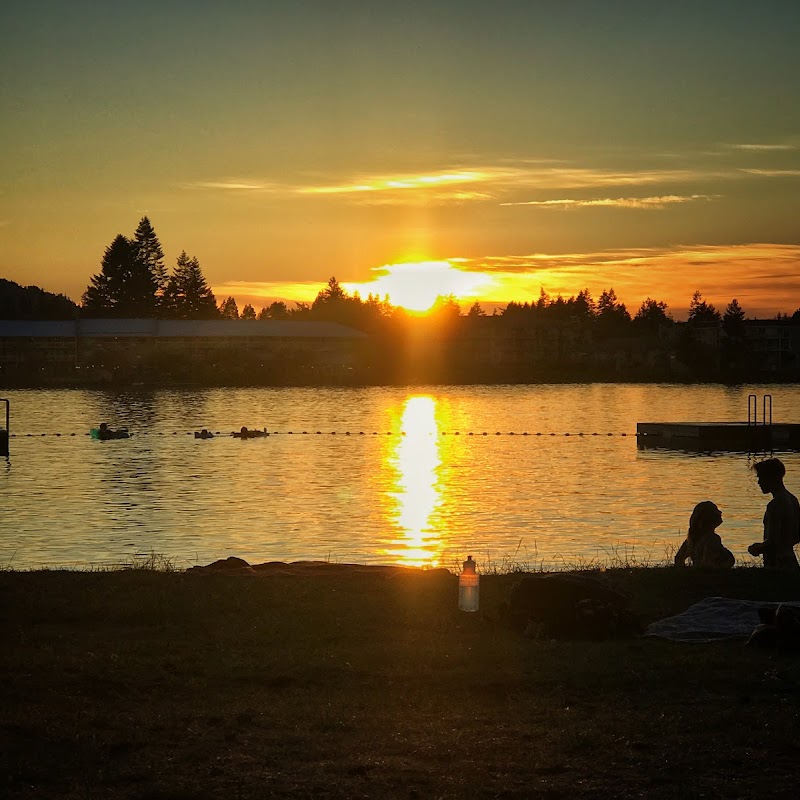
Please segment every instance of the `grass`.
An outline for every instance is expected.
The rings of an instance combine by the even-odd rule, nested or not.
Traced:
[[[314,575],[275,574],[265,578],[197,575],[155,568],[153,560],[134,568],[103,572],[0,572],[0,616],[4,645],[0,650],[0,794],[11,797],[183,799],[293,797],[350,798],[795,797],[800,735],[800,665],[785,657],[744,648],[741,642],[690,646],[641,639],[603,642],[559,642],[524,639],[491,623],[492,611],[507,596],[515,574],[489,574],[481,577],[481,614],[463,614],[456,610],[456,577],[446,571],[352,572],[334,564]],[[714,572],[687,569],[611,567],[596,575],[627,594],[645,623],[679,611],[707,595],[762,599],[800,599],[800,580],[751,568]]]

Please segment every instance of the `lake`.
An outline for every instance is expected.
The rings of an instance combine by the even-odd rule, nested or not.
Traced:
[[[590,385],[156,390],[152,391],[16,390],[2,393],[11,403],[10,458],[0,458],[0,566],[16,568],[114,566],[155,552],[181,568],[233,555],[255,562],[301,560],[456,567],[471,553],[482,570],[667,561],[682,541],[693,505],[709,498],[721,507],[725,520],[718,532],[742,564],[752,561],[745,547],[762,536],[761,521],[767,498],[760,494],[750,467],[760,457],[744,453],[701,453],[637,449],[637,421],[746,421],[748,394],[772,394],[775,422],[800,422],[799,386]],[[86,434],[101,421],[130,428],[130,440],[96,441]],[[787,487],[800,490],[800,453],[779,453],[787,468]],[[229,436],[243,425],[270,430],[270,437],[242,441]],[[222,433],[209,441],[193,438],[202,427]]]

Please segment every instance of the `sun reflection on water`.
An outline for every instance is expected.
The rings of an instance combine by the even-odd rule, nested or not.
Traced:
[[[406,400],[401,419],[401,430],[405,433],[387,456],[387,466],[397,474],[394,483],[397,491],[389,493],[397,501],[393,516],[402,534],[395,546],[384,551],[397,563],[409,566],[437,566],[442,550],[441,533],[436,524],[436,512],[442,502],[438,470],[441,463],[436,415],[436,400],[427,396],[413,396]]]

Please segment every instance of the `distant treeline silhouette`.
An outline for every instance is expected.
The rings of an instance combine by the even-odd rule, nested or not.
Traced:
[[[165,266],[162,247],[150,221],[145,215],[131,238],[118,234],[104,252],[99,273],[92,276],[79,307],[63,296],[0,280],[0,316],[6,319],[124,318],[332,321],[369,333],[371,342],[357,366],[346,368],[348,380],[368,383],[385,381],[522,382],[546,380],[705,380],[800,379],[800,337],[792,332],[800,322],[800,308],[791,315],[779,312],[767,334],[762,321],[750,320],[735,297],[720,311],[696,290],[691,297],[687,323],[675,322],[665,301],[647,297],[633,315],[612,288],[603,289],[596,302],[587,287],[570,298],[550,297],[543,288],[532,302],[512,301],[488,315],[477,301],[465,311],[453,295],[439,297],[427,315],[416,315],[372,293],[366,298],[347,292],[333,276],[310,303],[296,302],[292,308],[277,300],[258,311],[249,303],[240,312],[235,298],[229,297],[218,304],[204,277],[198,259],[182,251],[171,274]],[[251,358],[242,353],[237,365],[243,381],[280,380],[287,367],[256,354]],[[216,365],[213,375],[203,376],[195,364],[190,375],[201,380],[224,380],[233,367]],[[769,352],[770,337],[780,339],[777,352]]]
[[[36,286],[22,286],[12,281],[0,278],[0,319],[9,320],[63,320],[74,319],[79,313],[79,307],[65,295],[50,293]]]
[[[333,276],[312,303],[296,302],[293,308],[278,300],[257,311],[249,302],[240,310],[234,297],[230,296],[218,304],[204,276],[198,259],[182,251],[171,274],[165,265],[163,248],[148,217],[143,216],[132,237],[117,234],[103,253],[100,271],[92,276],[78,306],[65,296],[52,294],[34,286],[23,287],[0,278],[0,318],[11,319],[130,318],[194,319],[294,319],[333,321],[373,333],[380,327],[412,322],[420,318],[391,303],[388,298],[370,294],[365,301],[358,293],[348,294]],[[613,288],[608,288],[595,301],[587,288],[568,298],[550,297],[542,288],[539,297],[529,302],[512,301],[492,313],[515,325],[563,325],[590,326],[595,336],[607,338],[652,332],[675,323],[665,302],[647,297],[633,315],[618,299]],[[693,323],[721,322],[727,334],[734,335],[747,316],[735,297],[721,313],[696,290],[690,300],[688,322]],[[487,316],[479,302],[473,303],[465,313],[453,295],[439,297],[428,315],[443,324],[461,317],[475,319]],[[800,307],[790,318],[800,321]],[[779,313],[776,319],[790,319],[788,313]]]

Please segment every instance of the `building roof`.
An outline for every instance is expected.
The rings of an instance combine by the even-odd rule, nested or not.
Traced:
[[[120,337],[256,337],[348,339],[367,338],[365,333],[337,323],[316,321],[272,320],[168,320],[146,319],[84,319],[83,320],[57,321],[0,320],[0,337],[95,338]]]

